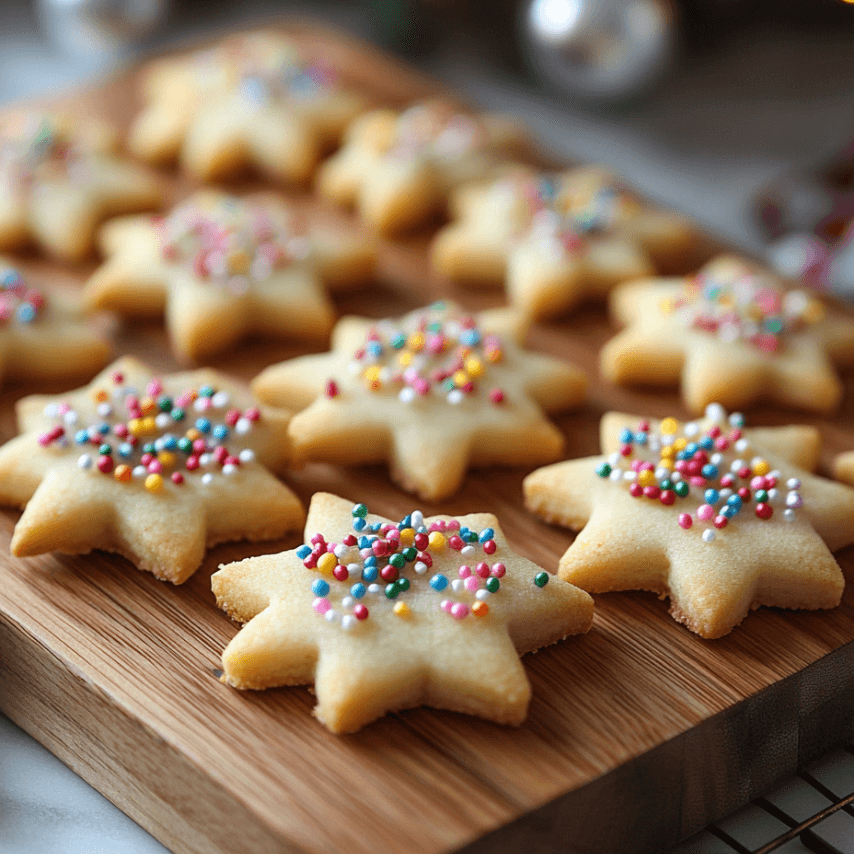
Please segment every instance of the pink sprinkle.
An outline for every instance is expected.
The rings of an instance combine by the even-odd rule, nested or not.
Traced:
[[[642,464],[642,460],[636,459],[631,463],[631,468],[633,472],[639,473],[641,469]],[[678,467],[678,462],[677,465]]]
[[[325,538],[322,534],[318,532],[313,535],[310,540],[311,545],[316,545],[321,543],[325,543]]]
[[[184,483],[184,479],[183,475],[179,472],[174,472],[171,476],[171,481],[177,485],[181,485]]]
[[[125,438],[128,434],[128,429],[126,425],[122,423],[118,423],[113,429],[114,434],[120,438]]]
[[[202,439],[197,439],[193,441],[192,449],[195,454],[200,454],[205,452],[206,448],[206,442]]]
[[[223,465],[228,455],[228,451],[225,447],[221,445],[216,448],[214,452],[214,456],[215,460]]]
[[[452,608],[452,604],[450,600],[445,599],[440,603],[440,607],[446,612],[450,612],[451,608]]]
[[[491,574],[495,577],[500,578],[504,576],[506,572],[506,568],[504,564],[499,562],[492,565],[491,570]]]
[[[450,609],[451,616],[458,620],[465,618],[469,612],[468,606],[463,603],[454,603]]]
[[[475,571],[478,576],[482,578],[487,578],[489,575],[489,568],[488,564],[484,562],[479,562],[475,568]]]
[[[317,556],[313,553],[307,556],[303,561],[303,565],[307,568],[311,569],[316,568],[317,564]]]
[[[328,398],[334,398],[339,394],[339,390],[337,384],[331,379],[327,381],[325,388],[325,393]]]
[[[154,459],[150,462],[147,467],[148,472],[154,474],[158,474],[162,473],[163,467],[159,460]]]
[[[428,568],[433,566],[433,562],[432,556],[428,552],[424,551],[420,551],[417,556],[417,560],[425,564]]]
[[[162,392],[163,388],[162,383],[158,380],[154,379],[148,384],[146,389],[148,396],[153,397],[157,396]]]
[[[472,576],[472,569],[468,565],[464,565],[459,567],[458,573],[461,578],[466,579]]]
[[[451,531],[460,529],[460,522],[456,519],[451,519],[447,521],[446,526],[447,530]]]
[[[365,620],[369,616],[369,612],[366,606],[360,603],[355,605],[353,609],[353,614],[357,620]]]
[[[682,528],[687,530],[692,527],[693,523],[693,518],[689,514],[683,513],[678,516],[678,523]]]
[[[330,603],[327,598],[322,597],[318,597],[313,602],[312,606],[316,612],[322,615],[328,612],[331,607]]]
[[[480,580],[476,575],[472,575],[465,579],[464,585],[468,591],[472,592],[476,592],[480,585]]]
[[[240,411],[236,409],[231,409],[226,413],[225,420],[226,424],[233,427],[236,424],[240,417]]]
[[[490,400],[493,404],[497,405],[502,404],[505,400],[505,396],[504,392],[500,389],[495,388],[491,391],[489,395]]]
[[[640,484],[636,482],[632,482],[630,485],[629,490],[631,496],[637,498],[643,495],[643,488]]]
[[[260,410],[256,407],[252,407],[247,409],[245,413],[245,417],[252,422],[259,420],[260,416]]]
[[[693,486],[702,487],[706,485],[706,478],[698,475],[689,478],[689,483]]]
[[[187,458],[185,466],[187,470],[192,471],[198,469],[200,464],[197,456],[191,456]]]
[[[707,520],[711,518],[714,514],[714,508],[708,504],[704,504],[697,508],[697,516],[702,520]]]
[[[241,462],[239,457],[233,456],[227,456],[225,460],[224,465],[231,465],[236,467],[240,466]]]

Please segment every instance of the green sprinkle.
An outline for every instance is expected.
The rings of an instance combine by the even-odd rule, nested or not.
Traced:
[[[397,582],[394,582],[387,584],[384,591],[387,598],[392,599],[396,598],[400,594],[400,589]]]
[[[610,464],[606,462],[602,462],[596,469],[596,473],[599,477],[603,478],[607,478],[612,472],[612,468]]]
[[[199,388],[199,396],[209,398],[213,396],[215,392],[213,387],[206,385]]]
[[[112,447],[108,444],[104,444],[100,445],[99,450],[99,455],[110,455],[112,452]]]
[[[688,495],[690,491],[690,485],[685,481],[680,481],[675,485],[674,490],[679,497],[684,497]]]
[[[395,553],[389,560],[389,564],[393,566],[398,569],[402,569],[404,567],[406,560],[403,554],[399,553]]]
[[[664,478],[659,484],[659,488],[662,490],[673,490],[673,484],[671,480]]]
[[[543,571],[536,574],[534,578],[534,584],[541,588],[545,587],[549,581],[549,573]]]
[[[354,517],[365,518],[368,512],[366,505],[362,504],[356,504],[352,510],[352,514]]]
[[[410,586],[410,581],[406,578],[401,578],[396,581],[398,587],[401,592],[408,590]]]
[[[177,445],[180,450],[185,453],[190,454],[193,449],[193,443],[188,437],[183,437],[177,441]]]
[[[171,398],[164,396],[158,399],[157,404],[158,408],[163,412],[168,412],[172,410],[173,406],[173,402]]]
[[[182,421],[185,417],[185,411],[181,408],[177,408],[172,409],[170,413],[171,418],[175,421]]]
[[[486,589],[491,593],[496,593],[500,587],[500,583],[498,578],[494,577],[487,578],[485,585]]]
[[[418,552],[417,548],[411,547],[406,547],[401,553],[405,561],[409,562],[413,561],[417,558]]]

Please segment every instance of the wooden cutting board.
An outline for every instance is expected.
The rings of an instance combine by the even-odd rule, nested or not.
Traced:
[[[423,709],[388,716],[355,735],[333,737],[310,716],[314,698],[305,687],[242,694],[218,682],[219,654],[238,629],[215,606],[208,579],[220,563],[297,546],[299,536],[263,545],[232,544],[211,550],[201,570],[182,588],[171,587],[110,554],[13,559],[7,549],[17,513],[0,512],[0,708],[176,853],[206,854],[287,852],[468,851],[651,852],[674,843],[761,792],[838,739],[851,737],[854,708],[854,601],[850,587],[840,608],[828,613],[791,613],[762,608],[721,641],[703,641],[673,622],[655,596],[635,593],[598,595],[593,630],[524,659],[535,693],[528,718],[519,730],[450,713]],[[596,350],[613,332],[601,307],[592,307],[559,324],[537,327],[529,340],[534,348],[574,360],[592,377],[589,404],[583,411],[559,417],[570,457],[597,453],[597,420],[608,409],[688,417],[675,395],[633,393],[608,386],[597,376]],[[382,246],[377,284],[337,300],[339,311],[385,317],[449,294],[473,309],[500,304],[501,294],[464,292],[434,278],[426,265],[427,237]],[[521,481],[526,469],[474,472],[460,494],[440,507],[421,504],[425,512],[495,512],[513,548],[553,571],[573,536],[538,521],[522,509]],[[385,102],[400,103],[440,91],[438,86],[376,50],[314,28],[296,27],[301,39],[324,48],[350,79]],[[343,470],[314,464],[288,479],[306,502],[315,490],[331,490],[396,519],[415,507],[414,500],[390,485],[384,467]],[[139,106],[133,71],[109,83],[59,99],[69,108],[126,122]],[[817,423],[826,438],[825,471],[833,453],[854,446],[854,384],[849,377],[844,408],[834,419],[803,419],[775,409],[750,412],[753,424]],[[138,354],[163,370],[176,368],[158,324],[125,327],[116,337],[116,352]],[[260,340],[237,350],[214,365],[248,379],[268,363],[298,354],[290,345]],[[0,440],[15,435],[12,404],[31,389],[6,386],[0,394]],[[94,265],[69,272],[29,257],[22,267],[79,285]],[[310,218],[347,220],[321,203],[305,195],[297,199]],[[854,549],[838,555],[849,577],[854,569]],[[171,176],[176,195],[188,186]]]

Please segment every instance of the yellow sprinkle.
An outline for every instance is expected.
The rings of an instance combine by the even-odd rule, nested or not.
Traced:
[[[93,395],[95,400],[99,402],[104,402],[108,400],[108,396],[107,392],[101,389],[102,390],[96,390]]]
[[[659,301],[659,311],[663,314],[668,314],[672,313],[675,309],[675,301],[671,299],[664,298]]]
[[[148,433],[152,433],[157,431],[155,422],[155,418],[150,416],[146,416],[142,421],[142,428],[143,432]]]
[[[469,380],[468,376],[466,372],[461,370],[459,370],[454,373],[452,377],[454,384],[458,387],[462,387]]]
[[[483,363],[478,359],[474,358],[470,358],[465,361],[465,369],[472,377],[477,377],[483,374],[484,370]]]
[[[674,463],[673,459],[669,456],[662,456],[658,463],[658,467],[662,468],[669,469],[673,468]]]
[[[438,550],[443,548],[445,545],[445,538],[443,534],[437,531],[429,533],[428,540],[429,548]]]
[[[661,458],[672,458],[676,452],[672,445],[666,445],[661,448],[660,452]]]
[[[656,485],[656,481],[654,472],[647,469],[648,470],[641,471],[638,475],[637,481],[643,487]]]
[[[197,428],[191,428],[186,431],[186,436],[190,441],[194,441],[200,438],[202,434],[200,432]]]
[[[406,367],[410,365],[412,361],[412,353],[408,352],[403,352],[399,355],[398,360],[399,364],[403,367]]]
[[[767,474],[770,470],[770,465],[764,460],[760,460],[755,462],[753,466],[753,474],[759,476],[763,476]]]
[[[679,427],[679,423],[674,417],[667,417],[662,420],[660,427],[660,432],[665,435],[671,435],[676,433]]]
[[[128,425],[127,425],[130,432],[135,436],[142,432],[142,419],[137,418],[129,419]]]
[[[404,602],[397,602],[394,606],[393,610],[396,615],[403,617],[409,616],[410,612],[409,606]]]
[[[414,333],[408,338],[407,345],[412,351],[417,351],[423,348],[424,344],[424,337],[422,333]]]
[[[414,542],[415,532],[413,528],[404,528],[400,530],[400,543],[403,545],[410,545]]]
[[[151,412],[156,408],[156,404],[154,400],[149,397],[145,397],[140,402],[140,408],[143,413],[147,414]]]
[[[320,572],[326,574],[331,574],[338,562],[336,556],[330,552],[325,552],[318,560],[317,567]]]
[[[130,480],[132,476],[132,472],[130,467],[122,463],[121,465],[117,466],[114,472],[115,479],[122,482],[126,482]]]
[[[379,381],[381,369],[379,365],[372,365],[365,369],[363,376],[365,380],[369,385]]]
[[[158,453],[157,458],[161,465],[165,468],[171,467],[174,463],[175,459],[175,455],[169,451],[163,450]]]
[[[149,491],[154,493],[158,492],[162,489],[163,483],[162,477],[158,474],[150,474],[146,477],[145,484],[145,488]]]
[[[677,451],[681,451],[686,447],[687,443],[687,439],[685,437],[681,437],[676,439],[673,444],[673,448]]]
[[[489,607],[484,601],[478,601],[473,604],[471,609],[473,614],[478,617],[482,617],[489,613]]]

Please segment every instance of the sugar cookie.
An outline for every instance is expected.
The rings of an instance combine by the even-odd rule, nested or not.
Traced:
[[[854,542],[854,489],[807,473],[818,461],[820,436],[814,428],[797,426],[744,429],[744,418],[713,403],[701,420],[682,424],[672,417],[658,422],[615,413],[606,414],[601,425],[603,456],[561,462],[535,471],[524,480],[525,505],[542,518],[580,532],[559,563],[559,576],[589,591],[648,590],[670,599],[671,616],[705,638],[717,638],[730,632],[752,609],[763,605],[794,609],[834,608],[840,601],[845,579],[831,552]]]
[[[542,412],[559,410],[582,403],[586,386],[585,375],[575,367],[552,358],[522,350],[518,344],[522,331],[511,312],[470,316],[452,304],[438,303],[400,318],[377,321],[352,317],[341,319],[333,332],[333,349],[330,353],[296,358],[265,369],[253,382],[253,390],[263,402],[301,410],[288,427],[294,444],[295,461],[319,460],[345,465],[389,461],[393,479],[405,490],[434,501],[448,496],[460,488],[469,465],[534,465],[559,457],[564,437]]]
[[[317,698],[316,717],[334,733],[353,732],[390,711],[423,705],[471,714],[506,724],[518,725],[525,719],[531,688],[518,656],[591,628],[593,607],[591,596],[551,575],[509,549],[495,517],[484,512],[453,519],[445,516],[425,518],[415,511],[396,524],[333,495],[318,492],[311,501],[303,546],[295,550],[225,565],[211,578],[218,605],[234,618],[247,623],[223,653],[224,681],[240,689],[256,689],[313,683]]]
[[[99,549],[119,553],[159,578],[180,585],[199,567],[207,547],[233,539],[273,539],[301,525],[304,515],[298,498],[267,470],[281,467],[288,461],[287,413],[260,410],[246,390],[216,371],[206,369],[159,378],[138,360],[125,356],[104,371],[87,386],[62,396],[30,396],[17,404],[21,435],[0,447],[0,503],[25,507],[12,535],[11,550],[16,556],[32,556],[55,550],[73,554]]]

